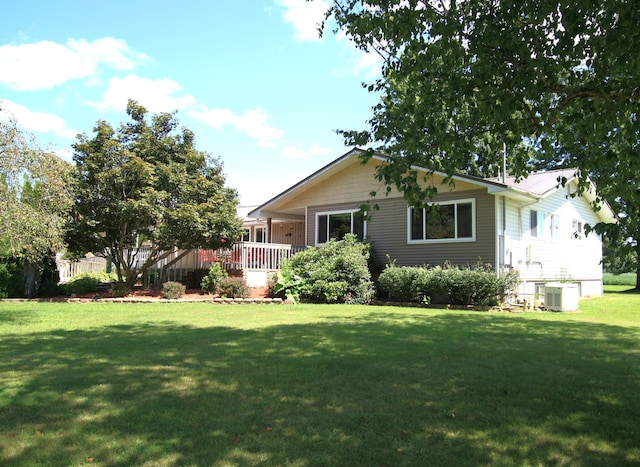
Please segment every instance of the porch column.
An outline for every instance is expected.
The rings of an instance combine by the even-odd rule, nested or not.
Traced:
[[[273,218],[269,217],[267,219],[267,243],[272,243],[272,219]]]

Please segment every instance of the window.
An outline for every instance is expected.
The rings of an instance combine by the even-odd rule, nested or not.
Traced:
[[[544,213],[534,210],[530,210],[530,236],[533,238],[538,238],[555,239],[560,238],[561,226],[561,219],[559,215],[550,213]]]
[[[545,214],[536,210],[530,210],[530,236],[533,238],[549,238],[552,234],[551,222],[552,222],[551,218],[549,214]]]
[[[555,238],[559,238],[560,236],[560,218],[558,215],[552,214],[549,217],[549,228],[550,238],[554,239]]]
[[[364,218],[363,214],[358,211],[338,211],[336,212],[318,213],[316,216],[316,244],[326,243],[329,239],[342,240],[346,234],[352,233],[356,235],[361,241],[365,235]]]
[[[267,242],[266,241],[266,229],[262,227],[256,227],[254,232],[255,234],[254,242],[263,243]]]
[[[530,213],[530,233],[531,237],[537,237],[538,235],[538,212],[535,210],[531,210]]]
[[[241,236],[242,241],[247,242],[251,241],[250,240],[250,230],[245,228],[244,230],[243,228],[242,238]]]
[[[582,222],[578,220],[573,220],[572,223],[572,238],[580,240],[583,238],[584,228],[584,227]]]
[[[470,199],[456,201],[436,203],[424,208],[409,208],[409,242],[445,241],[468,240],[475,240],[475,199]]]

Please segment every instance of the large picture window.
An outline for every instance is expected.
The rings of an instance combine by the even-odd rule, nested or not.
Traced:
[[[326,243],[329,239],[342,240],[346,234],[353,233],[362,241],[365,235],[364,217],[360,211],[339,211],[335,212],[318,213],[316,216],[316,236],[317,244]]]
[[[475,240],[475,198],[455,201],[435,203],[423,208],[409,208],[408,222],[409,242],[466,241]]]

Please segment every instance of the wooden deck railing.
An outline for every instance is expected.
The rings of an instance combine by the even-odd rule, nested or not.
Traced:
[[[263,270],[272,271],[280,269],[282,261],[289,258],[294,254],[305,248],[303,247],[298,247],[286,244],[258,243],[254,242],[240,242],[235,244],[229,249],[223,249],[216,251],[217,260],[222,262],[224,268],[230,270]]]
[[[296,253],[305,249],[305,247],[286,244],[260,243],[250,242],[238,242],[227,248],[216,250],[205,250],[199,249],[190,251],[190,253],[176,263],[172,261],[180,255],[180,251],[175,250],[168,256],[154,265],[150,270],[157,270],[166,269],[167,271],[180,270],[180,276],[171,275],[178,281],[187,271],[198,270],[206,270],[215,262],[221,262],[223,267],[227,270],[245,271],[251,270],[275,271],[280,269],[283,261]],[[94,258],[101,261],[95,265],[88,265],[78,262],[64,262],[64,267],[60,269],[60,276],[63,281],[69,280],[76,273],[82,271],[92,272],[105,270],[106,262],[103,258]],[[140,267],[149,256],[150,252],[148,248],[141,247],[135,251],[136,257],[135,266]]]

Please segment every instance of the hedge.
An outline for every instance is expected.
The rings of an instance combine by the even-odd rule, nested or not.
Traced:
[[[431,267],[398,267],[391,263],[381,274],[379,278],[379,284],[381,291],[387,293],[389,298],[394,300],[423,303],[480,306],[492,306],[503,300],[506,295],[515,288],[519,280],[517,273],[513,272],[498,276],[490,265],[478,264],[471,268],[462,268],[450,265]]]

